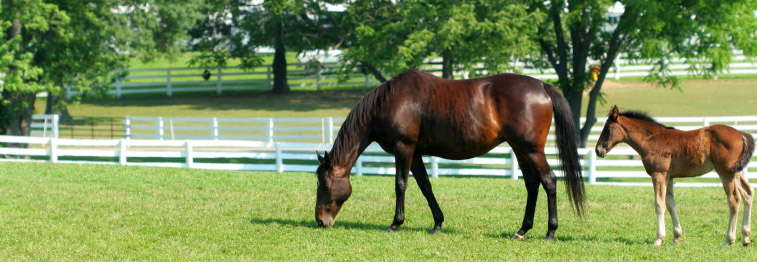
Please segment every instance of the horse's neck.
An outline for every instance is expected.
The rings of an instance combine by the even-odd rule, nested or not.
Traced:
[[[632,124],[627,124],[623,126],[626,132],[626,138],[623,142],[628,144],[636,151],[642,156],[649,152],[654,145],[649,138],[662,132],[666,132],[666,129],[655,124],[646,122],[646,121],[634,119],[631,119],[626,121],[632,121]]]
[[[340,129],[336,139],[332,148],[333,157],[336,164],[344,168],[351,168],[354,164],[359,156],[371,142],[366,136],[367,128],[363,127],[356,130],[352,130]]]

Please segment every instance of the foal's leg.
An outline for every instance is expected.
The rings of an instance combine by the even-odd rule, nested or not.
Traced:
[[[405,144],[401,142],[397,142],[394,147],[394,151],[396,167],[395,185],[396,201],[396,206],[394,219],[392,225],[385,231],[390,232],[394,232],[398,227],[404,223],[405,214],[404,209],[405,190],[406,190],[409,171],[413,157],[414,145]]]
[[[665,201],[666,197],[667,188],[666,187],[667,178],[665,173],[652,173],[652,178],[655,196],[655,209],[657,217],[657,238],[653,245],[657,246],[661,245],[665,238],[666,234],[664,216],[666,205]]]
[[[419,155],[415,155],[413,159],[411,167],[411,171],[421,191],[426,199],[431,210],[434,218],[435,223],[433,228],[430,233],[433,234],[441,232],[441,225],[444,220],[444,217],[442,212],[433,193],[431,184],[428,178],[427,171],[423,163],[422,157]]]
[[[726,194],[729,207],[729,222],[725,240],[722,246],[726,246],[735,242],[736,236],[737,215],[739,207],[740,193],[738,187],[740,187],[737,183],[741,182],[736,180],[738,179],[735,174],[719,174]]]
[[[676,245],[681,240],[682,234],[682,228],[679,221],[678,215],[676,209],[676,203],[674,197],[673,187],[675,182],[671,179],[667,184],[666,205],[669,212],[671,216],[674,228],[674,239],[673,241]]]
[[[738,175],[740,181],[736,183],[738,183],[740,187],[739,191],[744,201],[744,206],[742,226],[742,243],[745,247],[750,244],[751,226],[751,210],[754,193],[754,189],[743,176],[743,172]]]

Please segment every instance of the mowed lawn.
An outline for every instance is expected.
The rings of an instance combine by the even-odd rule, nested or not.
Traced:
[[[546,204],[543,192],[538,203],[534,228],[522,242],[508,239],[520,227],[526,195],[523,182],[500,178],[467,178],[445,177],[431,180],[446,219],[442,234],[428,235],[433,220],[423,197],[412,179],[408,188],[406,222],[396,234],[382,232],[392,221],[394,206],[393,177],[352,177],[353,195],[339,214],[334,229],[317,229],[314,222],[315,178],[313,173],[246,172],[115,166],[1,162],[0,169],[0,260],[16,261],[21,260],[153,260],[276,261],[285,260],[308,261],[416,261],[420,260],[533,261],[621,261],[656,260],[679,261],[754,261],[757,257],[757,247],[721,246],[727,222],[727,208],[722,188],[677,188],[676,194],[685,239],[678,245],[671,244],[672,226],[667,215],[669,240],[660,247],[654,247],[655,229],[652,189],[648,187],[587,186],[588,214],[581,220],[572,212],[561,181],[558,186],[559,226],[554,243],[541,240],[546,232]]]

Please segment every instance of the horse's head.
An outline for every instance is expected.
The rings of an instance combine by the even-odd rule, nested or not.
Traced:
[[[613,106],[609,113],[603,129],[599,139],[595,148],[595,150],[598,156],[603,158],[613,147],[624,140],[626,136],[626,132],[622,127],[619,118],[619,114],[617,106]]]
[[[349,170],[334,164],[327,151],[323,156],[317,153],[320,164],[316,172],[318,181],[317,190],[317,195],[315,213],[316,222],[319,227],[330,227],[334,225],[335,218],[343,203],[350,197],[352,190],[349,178]]]

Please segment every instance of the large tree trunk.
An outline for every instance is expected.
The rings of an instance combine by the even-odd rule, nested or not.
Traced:
[[[446,51],[443,55],[442,70],[442,78],[449,79],[454,79],[452,61],[451,55],[447,52]]]
[[[274,82],[272,90],[272,93],[281,94],[291,92],[287,80],[287,72],[286,51],[286,47],[284,37],[284,31],[283,19],[280,15],[275,18],[277,20],[276,23],[278,33],[274,41],[275,55],[274,53],[273,68]]]
[[[48,93],[46,104],[45,114],[55,114],[59,115],[60,119],[63,120],[71,119],[71,116],[66,106],[62,104],[65,98],[55,95],[51,93]]]

